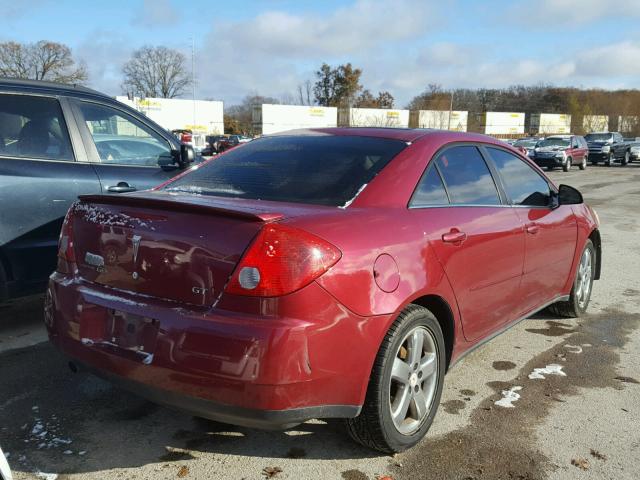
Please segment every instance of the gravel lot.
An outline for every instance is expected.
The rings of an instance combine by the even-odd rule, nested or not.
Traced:
[[[191,478],[260,479],[270,476],[279,479],[311,478],[361,480],[390,476],[395,479],[636,479],[640,477],[640,255],[637,238],[640,228],[640,163],[624,167],[590,167],[585,171],[553,172],[554,180],[578,187],[601,218],[604,255],[602,279],[594,285],[590,315],[577,322],[541,314],[522,322],[465,358],[448,373],[439,413],[428,436],[414,450],[392,457],[379,456],[350,442],[339,422],[312,421],[288,432],[264,432],[218,424],[159,407],[84,374],[72,375],[63,360],[45,341],[39,296],[0,306],[0,444],[7,453],[17,479],[46,478],[71,479],[160,479]],[[513,403],[514,408],[502,408],[493,404],[514,386],[521,397]],[[528,378],[534,369],[559,364],[566,376],[542,373],[543,379]]]

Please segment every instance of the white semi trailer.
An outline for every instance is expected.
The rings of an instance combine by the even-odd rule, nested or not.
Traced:
[[[271,104],[253,105],[252,116],[252,120],[254,131],[266,135],[296,129],[335,127],[337,126],[337,108],[333,107],[307,106],[281,105]]]
[[[517,112],[487,112],[481,115],[480,123],[482,127],[482,131],[486,134],[491,135],[516,135],[525,133],[525,114]]]
[[[410,112],[410,119],[409,126],[413,128],[425,128],[440,129],[464,132],[467,132],[468,115],[468,111],[452,111],[450,116],[448,110],[441,111],[437,110],[415,110]]]
[[[387,109],[359,108],[340,108],[338,112],[338,125],[344,127],[384,127],[407,128],[409,125],[409,110]]]
[[[537,113],[539,114],[531,114],[529,122],[529,133],[534,135],[567,134],[571,132],[571,115],[567,114]]]
[[[154,98],[138,98],[130,99],[125,96],[119,96],[115,98],[143,113],[167,130],[190,130],[195,133],[208,134],[224,134],[223,101],[176,99]]]

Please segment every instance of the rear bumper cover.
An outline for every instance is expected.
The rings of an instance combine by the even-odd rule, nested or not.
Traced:
[[[227,423],[269,429],[286,428],[313,418],[341,418],[358,416],[363,401],[373,361],[391,316],[360,317],[347,310],[316,283],[290,296],[280,306],[268,303],[278,315],[252,315],[218,309],[195,311],[158,299],[136,297],[54,273],[50,280],[48,294],[51,299],[50,313],[45,316],[51,342],[71,360],[90,371],[155,402],[176,407],[196,415]],[[105,315],[115,311],[158,319],[160,327],[153,351],[140,352],[118,348],[118,341],[105,334]]]
[[[278,430],[287,429],[314,418],[352,418],[360,414],[361,407],[352,405],[329,405],[295,408],[280,410],[261,410],[222,404],[207,400],[157,388],[138,382],[74,361],[80,368],[102,378],[119,387],[149,400],[155,403],[178,409],[191,415],[225,423],[253,428],[272,430]]]

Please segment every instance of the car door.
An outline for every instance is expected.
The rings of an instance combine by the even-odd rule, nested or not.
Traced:
[[[581,164],[585,161],[586,153],[581,144],[578,137],[572,135],[571,140],[571,151],[572,161],[573,165],[577,165]]]
[[[0,249],[4,272],[9,283],[0,287],[0,291],[10,295],[29,292],[45,283],[51,272],[55,269],[57,242],[64,215],[71,204],[79,194],[100,193],[100,184],[92,165],[88,163],[65,99],[52,95],[25,93],[0,93]]]
[[[524,258],[524,237],[523,228],[514,210],[505,204],[486,162],[477,147],[473,145],[456,145],[448,148],[436,155],[431,161],[417,188],[410,205],[417,221],[429,232],[429,245],[434,251],[443,268],[455,294],[462,320],[464,335],[469,341],[481,338],[514,318],[519,304],[518,296]]]
[[[176,169],[167,170],[160,167],[159,160],[173,161],[173,145],[153,127],[116,106],[88,100],[74,100],[75,113],[88,155],[94,166],[99,177],[103,193],[122,193],[153,188],[179,173]]]
[[[487,147],[486,149],[499,175],[505,191],[524,226],[526,241],[523,276],[520,290],[522,299],[522,313],[526,313],[547,303],[561,295],[571,269],[577,238],[577,223],[571,206],[552,206],[551,196],[554,189],[544,177],[524,160],[512,153],[497,147]]]

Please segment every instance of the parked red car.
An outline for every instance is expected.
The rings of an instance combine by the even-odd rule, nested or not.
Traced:
[[[580,316],[587,309],[593,280],[600,276],[601,244],[596,215],[572,186],[555,186],[536,166],[514,149],[488,136],[440,131],[362,128],[358,129],[321,129],[264,137],[227,152],[151,191],[122,195],[86,195],[69,210],[61,233],[57,271],[51,275],[44,313],[51,341],[70,358],[74,368],[83,366],[156,402],[177,406],[193,414],[233,424],[269,428],[287,428],[312,418],[343,417],[353,438],[379,451],[394,452],[413,446],[425,435],[436,413],[447,369],[474,347],[513,324],[546,307],[561,315]],[[107,232],[112,242],[119,231],[124,248],[103,252]]]

